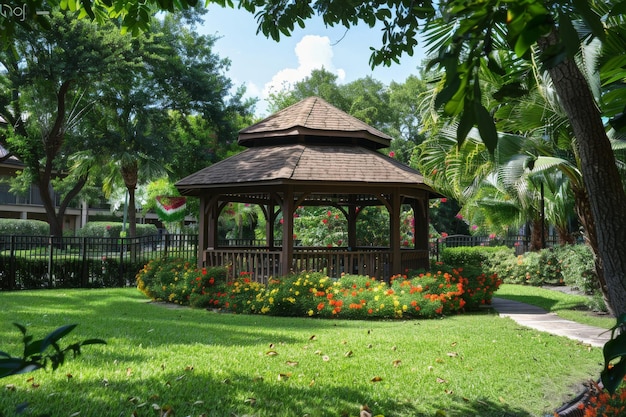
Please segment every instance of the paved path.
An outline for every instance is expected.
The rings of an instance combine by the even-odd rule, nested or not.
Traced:
[[[610,331],[602,328],[586,325],[563,319],[554,314],[532,305],[506,299],[493,297],[491,306],[498,312],[500,316],[509,317],[521,325],[531,328],[557,335],[567,337],[595,347],[602,347],[606,341],[610,340]]]

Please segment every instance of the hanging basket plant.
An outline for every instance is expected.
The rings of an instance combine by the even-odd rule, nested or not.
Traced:
[[[178,222],[183,220],[185,216],[186,201],[186,197],[158,196],[156,198],[156,211],[160,220],[164,222]]]

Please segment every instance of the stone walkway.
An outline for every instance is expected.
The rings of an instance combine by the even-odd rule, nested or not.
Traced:
[[[586,325],[563,319],[554,314],[532,305],[506,299],[494,297],[491,305],[498,313],[501,317],[509,317],[521,325],[541,331],[547,332],[555,335],[567,337],[595,347],[602,347],[610,338],[610,331],[602,328]]]

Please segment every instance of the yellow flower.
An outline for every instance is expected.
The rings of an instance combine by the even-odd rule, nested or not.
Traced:
[[[393,305],[394,303],[394,307],[398,307],[399,305],[400,304],[398,300],[394,300]]]
[[[385,304],[381,304],[380,307],[381,311],[383,308],[384,310]]]
[[[314,312],[312,309],[308,311],[308,315],[311,316],[315,315],[314,314]]]
[[[408,308],[406,304],[405,303],[402,307],[402,309],[405,313],[408,309]]]
[[[270,297],[269,300],[268,300],[270,304],[273,304],[274,302],[274,298],[272,297]]]
[[[297,290],[295,293],[296,296],[299,296],[300,294],[299,290],[298,292]]]

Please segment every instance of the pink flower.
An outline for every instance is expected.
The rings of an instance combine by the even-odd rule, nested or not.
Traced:
[[[389,157],[393,158],[395,157],[395,153],[394,151],[390,151],[389,153]]]
[[[441,198],[440,201],[441,203],[445,203],[447,202],[447,198],[443,197],[445,198]]]
[[[442,238],[444,238],[448,237],[448,234],[446,232],[442,232],[441,235]]]

